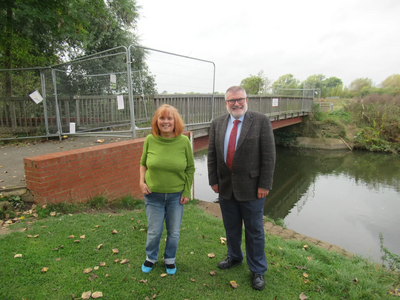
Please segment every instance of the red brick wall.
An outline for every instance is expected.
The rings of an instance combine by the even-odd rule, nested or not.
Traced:
[[[139,189],[139,166],[144,140],[144,138],[97,146],[55,153],[33,157],[24,158],[24,164],[27,188],[31,191],[34,196],[35,203],[81,202],[85,202],[92,197],[100,195],[106,196],[110,199],[114,199],[122,196],[131,195],[142,199],[142,195]]]
[[[84,202],[95,196],[103,195],[111,199],[113,199],[129,195],[143,200],[143,196],[139,188],[139,165],[145,138],[141,138],[132,140],[54,153],[32,157],[24,158],[24,164],[27,188],[34,196],[35,203]],[[190,132],[183,133],[189,137]]]

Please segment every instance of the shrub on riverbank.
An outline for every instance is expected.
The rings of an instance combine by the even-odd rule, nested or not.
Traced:
[[[381,95],[373,94],[359,99],[355,99],[345,106],[346,111],[350,112],[354,121],[360,129],[356,135],[354,147],[376,152],[386,152],[399,153],[400,149],[400,96]]]
[[[149,275],[142,273],[140,267],[145,258],[146,228],[146,216],[143,202],[128,198],[113,203],[112,207],[102,207],[104,198],[92,200],[90,205],[74,208],[87,213],[60,214],[30,223],[29,214],[17,224],[12,225],[13,229],[27,229],[21,232],[14,232],[0,237],[0,272],[2,280],[0,299],[78,299],[85,291],[102,292],[105,299],[188,299],[192,298],[223,299],[295,299],[308,297],[314,299],[389,299],[400,292],[398,273],[392,272],[359,257],[348,258],[310,244],[306,246],[304,242],[287,241],[277,236],[266,235],[266,252],[269,263],[269,269],[266,274],[266,288],[262,292],[253,290],[250,285],[250,273],[245,263],[230,270],[219,270],[216,266],[219,260],[225,259],[227,249],[219,237],[224,237],[224,228],[221,220],[205,213],[192,201],[185,205],[177,263],[178,273],[173,276],[164,276],[165,270],[161,258]],[[38,209],[38,213],[72,211],[65,206],[57,204]],[[237,289],[230,286],[230,281],[236,281]],[[120,210],[119,207],[129,207],[134,210]]]

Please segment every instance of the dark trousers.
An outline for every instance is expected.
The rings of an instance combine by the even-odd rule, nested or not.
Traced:
[[[242,261],[244,257],[241,247],[242,237],[242,227],[243,221],[245,228],[245,240],[247,263],[251,272],[264,275],[267,269],[267,262],[265,252],[265,236],[263,222],[263,210],[266,197],[252,201],[238,201],[234,198],[228,200],[226,199],[219,198],[219,201],[226,233],[228,252],[228,257],[238,261]]]

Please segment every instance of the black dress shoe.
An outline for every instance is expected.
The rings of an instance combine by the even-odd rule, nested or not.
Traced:
[[[252,288],[258,290],[263,290],[265,286],[265,284],[264,275],[258,274],[253,274],[252,283]]]
[[[218,268],[223,269],[228,269],[234,266],[239,265],[243,262],[242,261],[238,261],[228,257],[228,258],[218,263]]]

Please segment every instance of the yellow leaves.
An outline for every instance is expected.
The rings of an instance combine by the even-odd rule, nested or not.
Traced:
[[[112,249],[113,254],[118,254],[119,252],[120,251],[116,248],[114,249]]]
[[[237,281],[230,281],[230,283],[229,283],[232,288],[236,289],[238,286],[236,282]]]
[[[100,262],[100,264],[99,264],[101,267],[106,266],[106,262]]]
[[[226,244],[226,238],[222,237],[220,237],[220,240],[221,244]]]
[[[302,300],[308,299],[308,298],[303,291],[299,296],[299,299]]]
[[[102,292],[97,291],[95,292],[91,295],[93,297],[91,298],[97,299],[98,298],[102,298],[103,296]]]
[[[282,247],[278,245],[279,250],[283,250]]]
[[[72,239],[76,236],[73,235],[70,235],[69,238]]]
[[[209,273],[211,276],[215,276],[216,275],[216,271],[214,270]]]
[[[22,258],[22,254],[16,254],[15,253],[14,258]]]
[[[304,245],[302,249],[303,251],[308,250],[308,245]]]
[[[125,264],[129,262],[131,260],[127,259],[123,259],[120,263],[121,264]]]
[[[303,273],[303,277],[308,278],[310,276],[306,273]]]
[[[358,284],[358,278],[354,278],[356,279],[353,279],[353,282],[356,284]]]
[[[85,239],[85,235],[81,235],[83,236],[80,236],[80,239]]]
[[[393,295],[394,296],[400,296],[400,290],[399,288],[393,289],[389,288],[389,294]]]
[[[195,279],[191,278],[190,279],[191,282],[195,282]]]
[[[214,258],[215,256],[215,254],[213,253],[209,253],[208,256],[210,258]]]
[[[98,250],[100,250],[100,249],[103,245],[104,244],[99,244],[97,247]]]
[[[56,216],[56,212],[51,212],[50,215],[51,216],[53,217]]]
[[[163,278],[167,276],[167,273],[163,273],[159,276],[162,277],[163,277]]]
[[[87,291],[87,292],[82,293],[81,298],[83,299],[87,299],[85,300],[90,299],[91,295],[91,291]]]
[[[43,267],[41,271],[43,273],[47,272],[49,268],[50,267]]]
[[[87,268],[83,270],[83,273],[88,274],[88,273],[92,272],[92,268]]]
[[[118,233],[117,230],[113,229],[115,230],[112,230],[112,234],[117,234]]]

